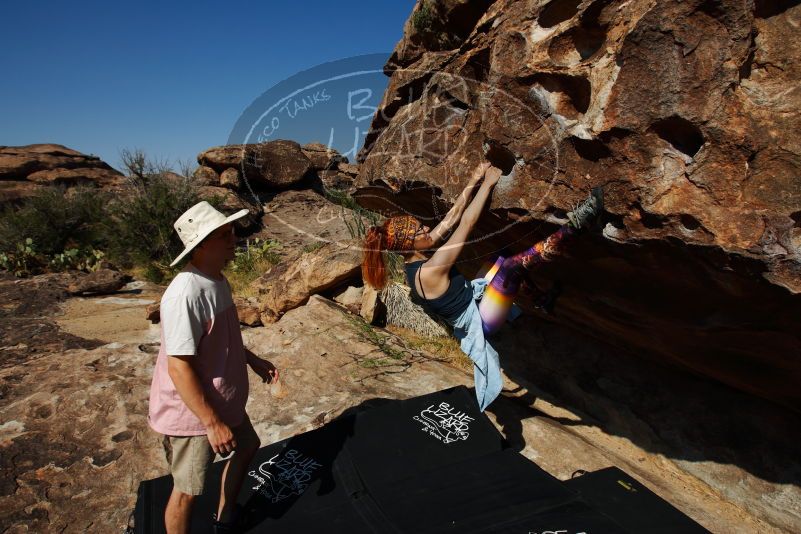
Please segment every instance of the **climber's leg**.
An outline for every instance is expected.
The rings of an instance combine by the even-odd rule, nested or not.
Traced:
[[[490,334],[498,330],[506,319],[512,306],[514,299],[518,294],[523,277],[523,269],[530,269],[541,263],[548,261],[557,254],[563,246],[566,239],[576,232],[568,225],[562,227],[549,237],[526,250],[509,258],[505,259],[487,287],[479,304],[479,309],[483,324],[485,334]]]
[[[551,259],[562,251],[567,240],[596,219],[603,209],[603,192],[601,188],[593,188],[587,199],[567,214],[569,223],[563,226],[544,240],[524,251],[504,260],[491,282],[487,286],[479,306],[485,334],[490,334],[498,330],[508,316],[509,311],[518,292],[523,278],[523,269],[531,269],[538,265]]]

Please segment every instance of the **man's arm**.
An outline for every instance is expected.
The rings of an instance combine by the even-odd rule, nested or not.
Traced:
[[[168,356],[168,373],[173,382],[178,393],[182,400],[187,406],[200,420],[206,429],[208,438],[214,452],[223,455],[233,451],[236,446],[231,429],[221,420],[208,402],[199,380],[191,364],[191,359],[195,356]]]
[[[476,187],[479,181],[483,178],[484,174],[489,167],[491,163],[481,163],[474,171],[470,180],[449,211],[443,219],[430,233],[434,246],[438,245],[450,232],[453,227],[459,222],[466,207],[469,199]]]

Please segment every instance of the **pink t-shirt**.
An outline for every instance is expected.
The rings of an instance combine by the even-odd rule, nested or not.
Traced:
[[[161,344],[151,385],[148,421],[154,430],[165,435],[178,436],[204,435],[207,431],[200,421],[181,399],[168,373],[168,357],[178,355],[193,355],[192,364],[208,401],[223,422],[232,427],[239,425],[243,421],[248,393],[248,383],[246,358],[236,310],[227,279],[217,280],[201,272],[190,263],[174,278],[163,295],[160,306],[161,326]]]

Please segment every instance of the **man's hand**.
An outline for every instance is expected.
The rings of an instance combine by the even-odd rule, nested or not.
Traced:
[[[206,427],[208,440],[214,452],[221,455],[226,455],[233,451],[237,447],[231,430],[226,424],[218,420],[213,422]]]
[[[496,167],[492,166],[485,172],[485,184],[494,185],[498,182],[502,174],[502,170]]]
[[[262,382],[271,383],[279,381],[279,373],[275,366],[270,362],[259,357],[252,353],[248,357],[248,363],[253,371],[264,381]]]

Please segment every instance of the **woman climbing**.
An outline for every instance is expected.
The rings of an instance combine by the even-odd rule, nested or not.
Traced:
[[[451,325],[462,349],[473,361],[477,400],[482,411],[497,397],[502,387],[498,354],[484,336],[496,331],[506,318],[523,279],[524,270],[550,260],[562,249],[566,239],[588,224],[603,208],[602,190],[596,187],[587,199],[568,215],[568,222],[547,238],[528,249],[509,258],[499,258],[485,277],[468,282],[454,266],[494,187],[503,173],[499,168],[483,163],[476,168],[465,189],[440,223],[432,230],[410,215],[387,218],[382,225],[370,227],[365,237],[362,270],[365,281],[375,289],[382,289],[387,284],[387,273],[382,254],[386,250],[403,255],[407,281],[413,293],[430,313],[438,315]],[[444,245],[436,248],[455,225],[456,229]],[[482,182],[471,202],[467,202],[478,183]],[[423,251],[434,251],[430,258],[424,255]]]

